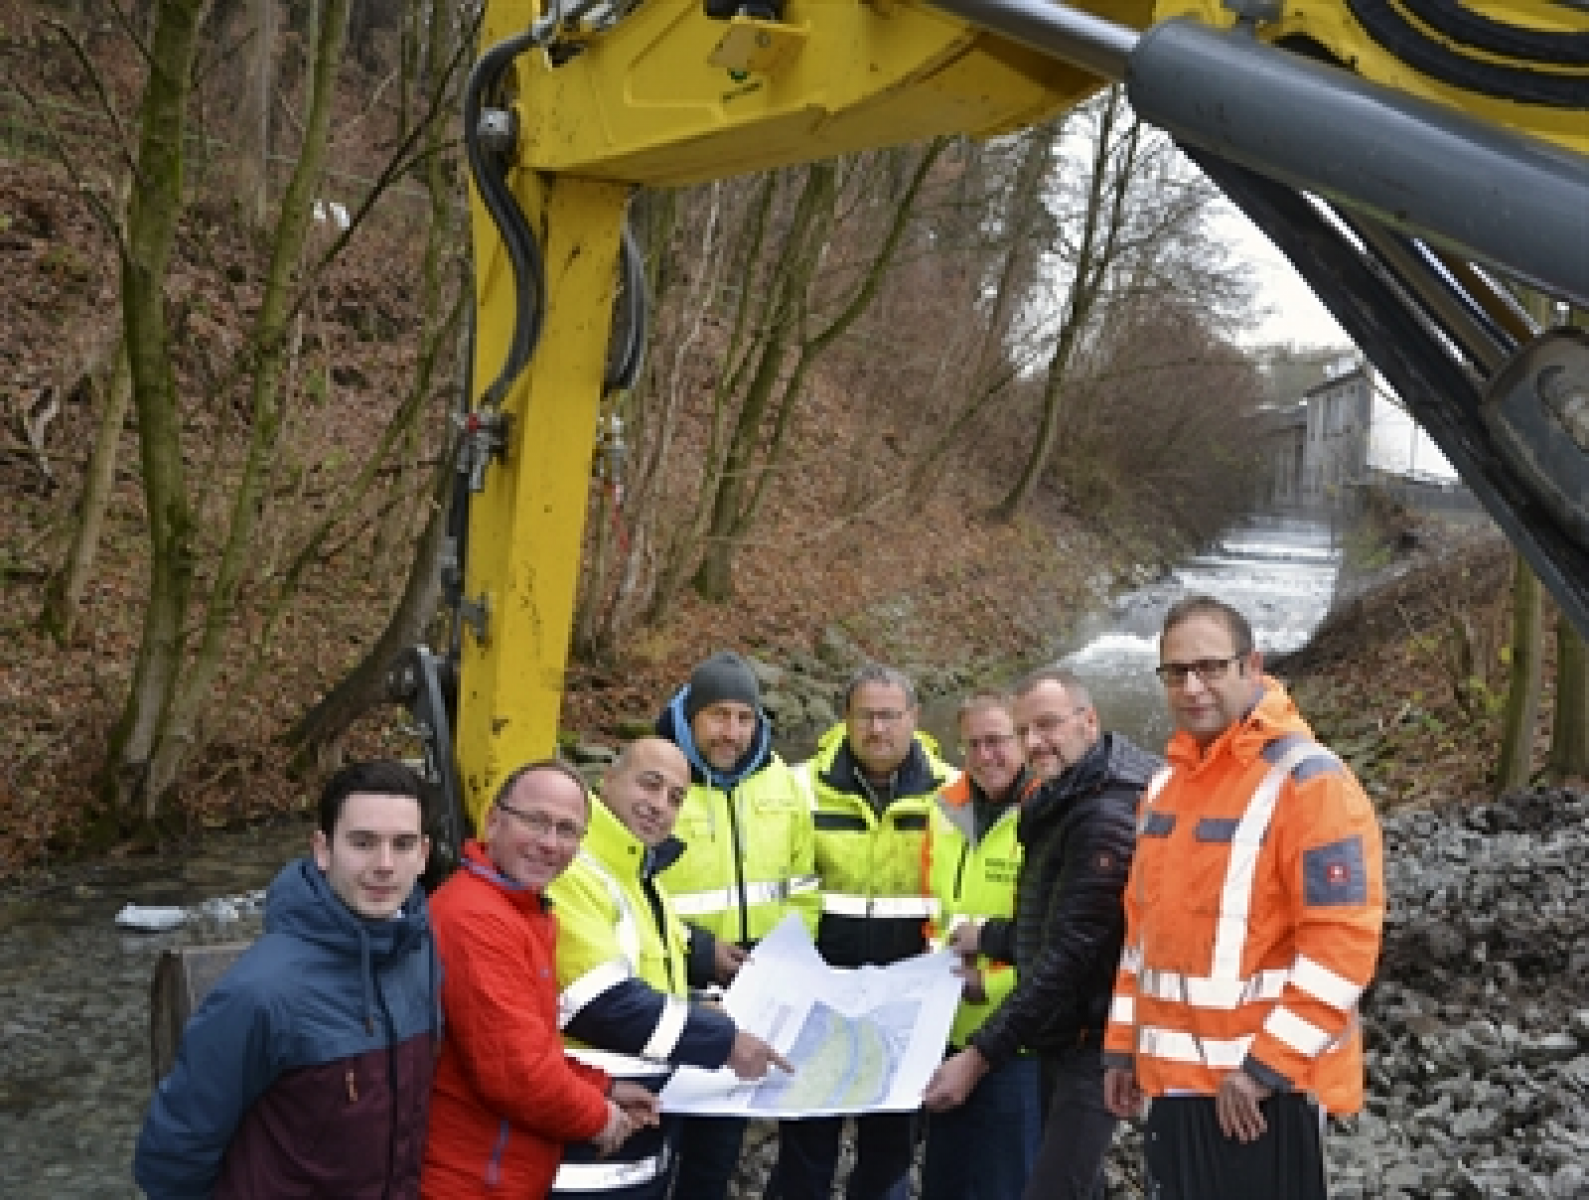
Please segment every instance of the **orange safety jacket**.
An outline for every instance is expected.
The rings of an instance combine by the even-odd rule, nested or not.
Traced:
[[[1168,745],[1169,767],[1150,783],[1140,810],[1137,848],[1125,894],[1126,933],[1105,1040],[1106,1063],[1131,1069],[1147,1094],[1213,1094],[1222,1075],[1241,1068],[1266,1087],[1312,1093],[1329,1113],[1355,1112],[1362,1107],[1364,1066],[1357,1000],[1374,973],[1384,909],[1381,835],[1374,809],[1349,769],[1317,742],[1279,682],[1265,676],[1257,706],[1201,753],[1192,736],[1179,732]]]

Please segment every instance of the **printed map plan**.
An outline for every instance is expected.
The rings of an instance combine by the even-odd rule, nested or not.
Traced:
[[[909,1041],[909,1035],[919,1011],[919,1005],[897,1005],[868,1017],[849,1018],[820,1001],[811,1006],[787,1056],[799,1068],[793,1077],[778,1071],[756,1087],[751,1107],[757,1111],[800,1112],[865,1110],[879,1108],[886,1100],[891,1079]]]
[[[941,1058],[961,990],[960,980],[951,973],[955,960],[948,954],[923,955],[889,967],[868,967],[853,971],[830,968],[818,956],[800,919],[791,916],[759,945],[725,995],[724,1006],[739,1024],[767,1039],[797,1068],[793,1076],[776,1069],[760,1082],[741,1082],[729,1071],[679,1070],[661,1094],[664,1111],[706,1114],[793,1117],[918,1108],[922,1089]]]

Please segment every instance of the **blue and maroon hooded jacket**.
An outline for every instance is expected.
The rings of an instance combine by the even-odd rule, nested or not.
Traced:
[[[175,1068],[158,1086],[138,1141],[133,1173],[150,1200],[186,1200],[314,1196],[353,1200],[417,1197],[434,1060],[441,1029],[438,967],[423,893],[417,886],[396,918],[365,920],[343,905],[313,862],[305,857],[283,868],[267,891],[265,933],[218,982],[186,1026]]]

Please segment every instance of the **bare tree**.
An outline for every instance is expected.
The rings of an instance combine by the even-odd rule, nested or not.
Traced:
[[[1056,169],[1077,172],[1071,185],[1059,187],[1048,202],[1059,207],[1051,264],[1066,285],[1048,334],[1038,425],[1016,479],[996,509],[998,518],[1010,520],[1022,509],[1055,456],[1070,452],[1065,438],[1078,426],[1071,411],[1078,396],[1088,394],[1087,365],[1098,360],[1100,331],[1123,317],[1138,301],[1156,306],[1170,303],[1183,314],[1192,305],[1212,316],[1232,320],[1251,300],[1240,273],[1229,266],[1208,232],[1216,197],[1163,136],[1145,129],[1132,115],[1120,89],[1108,90],[1084,110],[1087,120],[1075,126],[1070,152],[1058,155]]]
[[[186,638],[185,624],[195,556],[193,517],[185,482],[175,381],[168,340],[164,280],[182,204],[185,120],[197,34],[204,10],[203,0],[157,0],[135,171],[136,182],[121,250],[123,315],[133,404],[138,418],[141,464],[150,540],[150,586],[140,645],[125,706],[111,740],[105,790],[115,812],[123,812],[141,786],[158,738],[160,720],[179,675]]]
[[[143,325],[159,308],[160,288],[133,271],[123,290],[153,551],[150,604],[132,688],[112,741],[105,779],[117,813],[147,821],[158,819],[184,767],[213,737],[220,682],[238,631],[239,601],[250,578],[249,603],[264,614],[258,655],[301,575],[320,555],[339,516],[364,521],[359,506],[391,450],[406,439],[417,414],[433,394],[427,371],[388,422],[375,453],[344,489],[345,504],[311,532],[278,576],[275,552],[261,553],[264,523],[276,490],[285,483],[288,495],[301,493],[303,472],[281,467],[280,450],[296,393],[289,385],[303,312],[326,265],[339,253],[388,186],[412,166],[421,135],[441,116],[458,60],[456,52],[440,75],[426,121],[401,132],[397,149],[344,228],[311,245],[308,234],[325,167],[337,71],[342,60],[349,0],[325,0],[313,30],[300,150],[278,210],[255,324],[246,346],[224,369],[211,368],[211,382],[220,395],[246,382],[246,439],[240,455],[220,441],[209,456],[211,476],[199,493],[207,509],[224,508],[217,547],[196,536],[194,501],[182,472],[183,446],[168,348]],[[153,72],[144,110],[155,104],[180,147],[185,92],[156,89],[163,72]],[[147,196],[163,194],[140,186],[129,225],[136,232]],[[456,322],[456,305],[450,318],[430,321],[427,338]],[[168,19],[163,2],[156,14],[156,50]],[[178,180],[166,218],[174,225],[181,192]],[[200,572],[206,586],[194,606],[193,581]],[[130,258],[137,260],[137,238],[129,235]]]

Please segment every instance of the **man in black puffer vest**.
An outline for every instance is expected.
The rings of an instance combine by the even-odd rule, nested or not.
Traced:
[[[1124,929],[1122,895],[1133,853],[1137,799],[1162,762],[1117,732],[1102,732],[1087,690],[1064,668],[1044,668],[1022,679],[1015,687],[1015,724],[1031,770],[1045,782],[1024,800],[1017,832],[1025,854],[1018,878],[1015,918],[960,926],[954,938],[955,951],[1014,963],[1016,988],[970,1039],[970,1045],[940,1066],[924,1092],[924,1105],[937,1112],[960,1104],[983,1075],[1002,1066],[1023,1049],[1039,1056],[1043,1072],[1044,1135],[1026,1192],[1026,1200],[1092,1200],[1103,1195],[1103,1161],[1117,1121],[1104,1105],[1101,1045]]]

